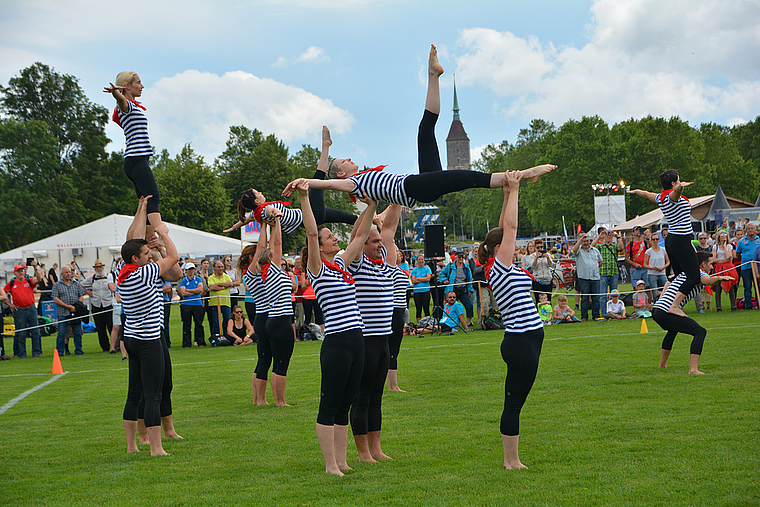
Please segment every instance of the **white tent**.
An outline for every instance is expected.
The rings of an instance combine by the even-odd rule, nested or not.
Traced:
[[[12,275],[13,266],[30,258],[36,258],[38,263],[45,263],[49,270],[55,262],[60,266],[75,260],[84,274],[91,270],[96,259],[101,259],[108,267],[120,254],[121,245],[125,242],[127,231],[134,217],[113,214],[92,222],[0,254],[0,261],[7,277]],[[221,254],[231,254],[237,256],[246,243],[236,239],[209,233],[173,224],[167,223],[169,233],[181,256],[198,259],[206,256],[218,258]]]

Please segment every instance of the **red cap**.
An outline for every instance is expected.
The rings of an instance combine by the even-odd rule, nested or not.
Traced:
[[[18,264],[20,265],[16,265],[13,270],[14,272],[19,270],[23,270],[26,271],[26,265],[22,264]]]

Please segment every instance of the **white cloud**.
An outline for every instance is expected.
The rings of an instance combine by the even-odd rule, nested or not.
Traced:
[[[462,30],[458,43],[464,50],[457,58],[457,81],[464,86],[480,85],[493,90],[498,99],[498,111],[508,117],[527,119],[538,117],[560,124],[571,118],[597,114],[610,123],[650,115],[666,117],[676,115],[695,122],[705,118],[727,118],[760,109],[760,69],[757,58],[760,53],[760,2],[749,0],[726,2],[715,0],[690,1],[686,0],[597,0],[592,6],[593,22],[588,28],[590,42],[581,48],[567,47],[557,50],[549,42],[543,43],[534,38],[520,38],[511,33],[482,28]]]
[[[470,156],[471,164],[473,164],[481,158],[481,155],[483,151],[486,147],[488,145],[482,145],[480,146],[471,147],[470,150]]]
[[[184,144],[188,143],[209,162],[224,150],[231,125],[244,125],[252,129],[257,128],[266,135],[273,133],[286,144],[301,142],[316,144],[320,138],[321,125],[326,124],[338,135],[351,129],[354,119],[349,112],[334,105],[331,100],[319,97],[300,88],[240,71],[228,72],[220,76],[212,73],[188,70],[175,76],[161,79],[153,86],[143,91],[143,103],[148,108],[149,128],[152,144],[178,154]]]
[[[324,49],[314,46],[310,46],[304,53],[294,58],[289,60],[283,57],[278,58],[271,66],[278,68],[286,67],[300,63],[318,63],[326,61],[329,61],[329,56],[327,56]]]

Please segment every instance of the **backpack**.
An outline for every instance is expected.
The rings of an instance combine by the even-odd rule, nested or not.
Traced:
[[[500,316],[495,310],[491,309],[488,315],[483,315],[481,321],[481,326],[483,330],[495,330],[504,329]]]
[[[315,335],[311,331],[308,325],[302,325],[298,331],[298,341],[313,341],[317,339]]]

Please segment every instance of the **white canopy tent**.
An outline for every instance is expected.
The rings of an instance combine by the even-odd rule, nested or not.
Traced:
[[[12,275],[13,266],[34,257],[38,263],[45,263],[48,270],[55,263],[61,266],[75,260],[85,276],[91,269],[96,259],[100,259],[108,266],[120,256],[121,245],[125,242],[127,231],[134,217],[112,214],[84,225],[2,253],[0,259],[6,278]],[[204,257],[218,257],[223,254],[230,254],[237,256],[246,242],[173,224],[167,223],[169,233],[181,256],[197,259]]]

